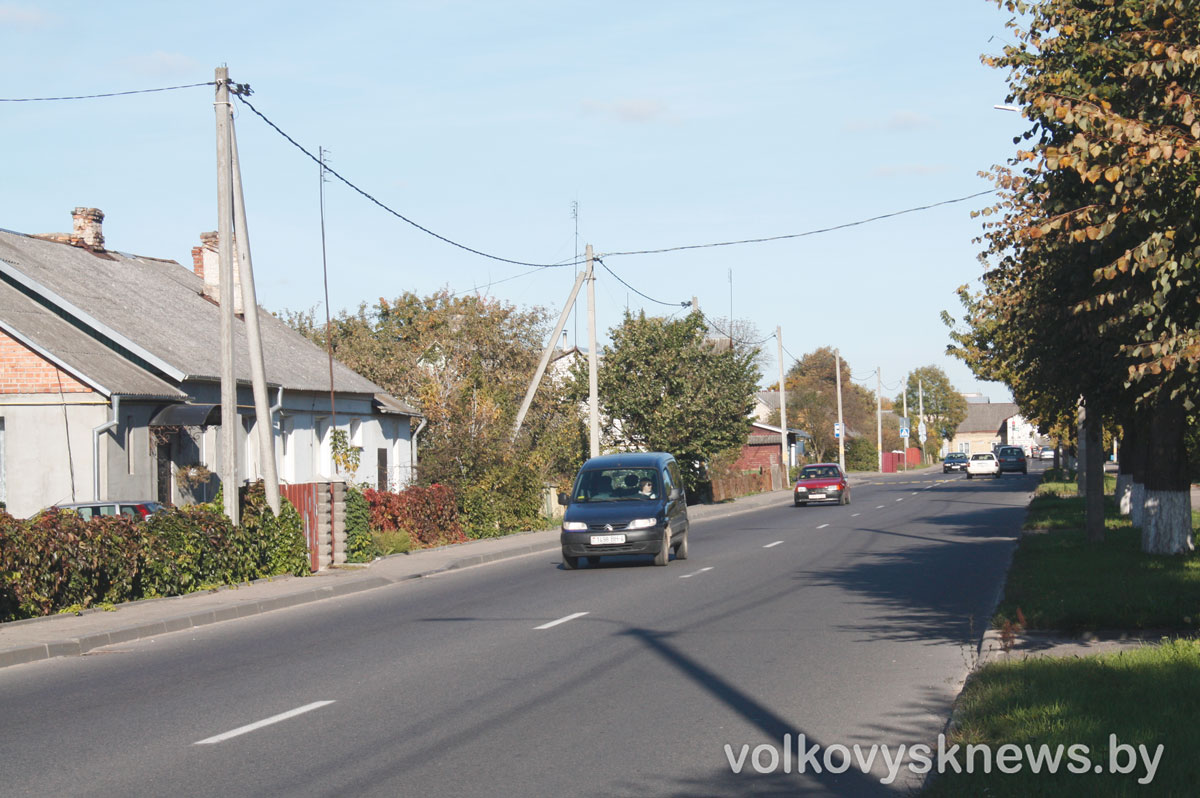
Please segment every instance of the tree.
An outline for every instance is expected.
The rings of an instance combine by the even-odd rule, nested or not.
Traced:
[[[895,406],[902,404],[906,395],[910,421],[915,418],[919,424],[918,410],[923,406],[928,439],[937,441],[953,439],[959,426],[967,416],[967,402],[960,392],[955,388],[943,370],[934,364],[914,369],[907,377],[903,392],[894,401]],[[912,438],[916,437],[917,424],[912,424]]]
[[[540,388],[517,441],[509,440],[515,415],[541,353],[547,318],[541,309],[524,309],[482,296],[455,297],[444,291],[423,298],[409,292],[392,301],[381,298],[374,307],[360,306],[356,314],[341,313],[330,325],[335,354],[340,361],[393,394],[416,402],[429,423],[421,438],[419,483],[453,485],[468,528],[476,536],[529,525],[539,513],[543,483],[568,480],[583,459],[582,425],[575,406],[562,400],[564,388],[550,380]],[[289,314],[286,322],[324,347],[325,329],[314,322],[311,312]]]
[[[1200,357],[1200,230],[1195,223],[1200,172],[1200,128],[1194,106],[1200,91],[1200,8],[1181,0],[1110,3],[1052,0],[1035,3],[995,0],[1000,7],[1021,15],[1009,23],[1017,42],[984,62],[1009,70],[1010,101],[1019,103],[1033,127],[1022,137],[1031,145],[991,172],[1001,200],[982,214],[999,218],[985,224],[989,266],[980,295],[961,294],[968,314],[952,348],[982,376],[1005,379],[1018,401],[1046,426],[1068,420],[1081,396],[1092,424],[1105,416],[1130,430],[1149,412],[1155,420],[1134,438],[1155,455],[1143,459],[1147,513],[1143,525],[1143,549],[1155,552],[1180,552],[1192,549],[1187,483],[1186,414],[1195,404]],[[1098,503],[1089,507],[1089,538],[1103,532]]]
[[[707,460],[744,445],[749,429],[749,418],[758,376],[753,364],[756,351],[714,346],[706,337],[705,321],[697,311],[681,319],[673,320],[626,313],[622,324],[610,330],[612,345],[604,347],[598,375],[600,407],[605,423],[604,436],[617,450],[653,450],[671,452],[681,463],[689,489],[696,488]],[[586,389],[586,373],[581,366],[576,371],[575,395],[581,399]]]
[[[815,461],[831,460],[838,446],[834,433],[834,425],[837,421],[837,355],[832,347],[824,346],[805,354],[785,373],[789,426],[801,428],[811,435],[811,451]],[[848,361],[842,359],[841,364],[843,420],[846,426],[848,439],[864,437],[874,441],[876,403],[874,394],[851,380],[853,373]],[[773,411],[769,423],[779,424],[779,411]],[[877,464],[877,460],[871,463],[872,470]]]

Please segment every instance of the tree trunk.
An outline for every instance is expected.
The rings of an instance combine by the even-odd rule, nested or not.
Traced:
[[[1088,482],[1087,478],[1089,461],[1088,456],[1089,443],[1088,426],[1088,419],[1090,415],[1082,396],[1077,404],[1077,442],[1076,446],[1077,456],[1076,474],[1077,491],[1080,496],[1087,496]]]
[[[1142,529],[1142,550],[1148,553],[1161,554],[1182,554],[1193,551],[1190,498],[1190,481],[1185,440],[1186,424],[1186,411],[1179,400],[1161,399],[1154,407],[1146,472],[1144,515]]]
[[[1115,498],[1121,515],[1129,516],[1131,512],[1130,508],[1133,482],[1133,460],[1131,448],[1135,445],[1135,426],[1132,418],[1127,418],[1122,426],[1122,433],[1118,453],[1118,473]]]
[[[1132,484],[1130,494],[1130,519],[1134,527],[1144,528],[1145,488],[1146,472],[1151,442],[1153,419],[1151,410],[1145,407],[1136,413],[1132,426],[1134,433],[1133,444],[1130,448],[1130,456],[1132,476]]]
[[[1095,406],[1087,409],[1080,440],[1083,457],[1081,464],[1083,477],[1082,483],[1085,487],[1085,527],[1088,541],[1095,543],[1103,542],[1105,535],[1104,508],[1104,453],[1102,439],[1102,423],[1100,414],[1096,411]]]

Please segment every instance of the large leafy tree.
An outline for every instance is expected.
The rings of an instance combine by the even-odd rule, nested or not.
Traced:
[[[741,446],[746,440],[758,373],[753,363],[757,353],[753,348],[720,346],[708,338],[704,319],[698,312],[675,320],[626,313],[621,324],[610,330],[611,345],[604,347],[598,375],[600,408],[605,421],[604,439],[618,450],[657,450],[671,452],[683,465],[689,487],[695,488],[706,462]],[[576,369],[576,396],[580,396],[586,384],[586,374]]]
[[[894,401],[895,406],[901,406],[906,396],[913,438],[917,437],[918,410],[923,407],[927,433],[927,445],[935,445],[942,440],[952,440],[958,427],[967,416],[967,401],[950,381],[944,371],[936,365],[929,365],[913,370],[907,377],[903,392]]]
[[[966,328],[955,333],[955,350],[983,376],[1007,381],[1019,402],[1046,425],[1067,420],[1081,396],[1091,420],[1103,415],[1142,431],[1135,437],[1152,456],[1142,458],[1147,496],[1143,546],[1147,551],[1175,552],[1191,550],[1184,434],[1187,410],[1193,406],[1200,363],[1200,269],[1200,229],[1196,224],[1200,181],[1200,127],[1194,105],[1200,93],[1200,7],[1183,0],[1141,0],[1125,2],[993,0],[1017,16],[1009,23],[1017,42],[984,61],[1009,71],[1010,96],[1031,123],[1024,149],[992,172],[1001,200],[983,213],[998,217],[987,224],[984,287],[978,296],[965,296]],[[1099,518],[1098,502],[1088,516]]]
[[[330,325],[336,358],[394,394],[416,402],[429,422],[420,439],[419,481],[423,484],[444,483],[454,486],[469,527],[478,535],[526,525],[537,515],[542,483],[566,481],[581,461],[584,444],[577,407],[562,400],[564,387],[549,379],[539,390],[517,441],[510,440],[514,418],[542,350],[546,321],[544,312],[473,295],[457,297],[443,291],[423,298],[409,292],[391,301],[382,298],[373,306],[362,305],[354,314],[343,312]],[[316,323],[311,313],[288,314],[289,324],[324,347],[325,325]]]
[[[811,435],[811,454],[815,462],[833,459],[839,445],[834,435],[834,425],[837,421],[837,354],[832,347],[824,346],[805,354],[792,365],[785,374],[789,426],[801,428]],[[843,419],[850,437],[869,445],[870,452],[860,457],[861,462],[873,470],[877,464],[875,449],[876,396],[853,380],[854,373],[849,363],[842,358],[841,365]],[[896,448],[899,439],[889,431],[884,440],[885,448]],[[771,417],[772,423],[779,423],[779,412],[774,410]]]

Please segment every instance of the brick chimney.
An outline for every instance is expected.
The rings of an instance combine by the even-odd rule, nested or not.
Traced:
[[[105,215],[100,209],[92,208],[76,207],[73,211],[73,230],[68,241],[71,245],[97,252],[104,252],[104,238],[102,230],[102,223]]]
[[[201,245],[192,249],[193,271],[204,281],[203,295],[214,302],[219,303],[221,294],[219,260],[219,234],[214,231],[200,234]],[[235,243],[233,254],[234,304],[234,313],[243,314],[243,307],[239,267]]]

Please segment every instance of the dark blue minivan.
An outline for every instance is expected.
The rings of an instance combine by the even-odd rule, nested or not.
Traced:
[[[678,464],[669,453],[652,452],[605,455],[588,460],[577,475],[571,494],[559,494],[559,502],[566,506],[561,535],[563,562],[566,569],[577,568],[581,557],[590,565],[597,564],[601,555],[652,554],[656,565],[666,566],[672,549],[676,559],[687,559],[689,526],[685,494]]]

